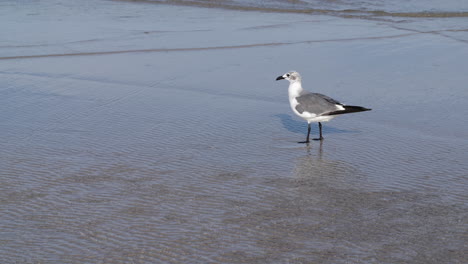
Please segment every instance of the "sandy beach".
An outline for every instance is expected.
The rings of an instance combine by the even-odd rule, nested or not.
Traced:
[[[90,1],[45,0],[0,2],[0,202],[0,263],[426,263],[465,263],[467,250],[468,126],[466,122],[468,91],[468,16],[426,17],[397,15],[376,17],[328,12],[305,13],[256,7],[221,7],[159,3],[155,1]],[[287,82],[275,82],[275,78],[292,69],[302,73],[304,88],[333,97],[346,104],[368,106],[373,111],[342,116],[324,124],[324,141],[306,145],[296,143],[305,139],[308,124],[294,115],[288,105]],[[313,137],[319,132],[314,124]]]

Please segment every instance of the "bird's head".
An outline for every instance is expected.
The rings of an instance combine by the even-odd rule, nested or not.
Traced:
[[[295,71],[290,71],[281,76],[279,76],[275,79],[278,80],[276,81],[284,79],[289,81],[292,82],[301,81],[301,77],[299,73]]]

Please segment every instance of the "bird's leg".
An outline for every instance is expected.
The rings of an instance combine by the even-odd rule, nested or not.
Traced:
[[[323,140],[322,131],[322,126],[321,122],[318,122],[319,128],[319,139],[322,140]]]
[[[298,142],[299,143],[309,143],[310,142],[309,139],[311,128],[310,122],[309,124],[308,122],[308,129],[306,141]]]
[[[323,140],[324,138],[322,136],[322,125],[319,121],[318,123],[319,127],[319,133],[320,137],[313,140]]]

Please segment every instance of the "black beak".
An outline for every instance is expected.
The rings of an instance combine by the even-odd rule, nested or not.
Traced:
[[[276,79],[276,81],[284,79],[284,77],[282,76],[278,76]]]

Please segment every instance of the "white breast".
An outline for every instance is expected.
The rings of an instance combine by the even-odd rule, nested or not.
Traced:
[[[298,100],[297,102],[296,97],[300,96],[300,95],[303,90],[301,83],[302,82],[292,82],[289,86],[288,92],[290,105],[293,112],[298,116],[306,120],[308,123],[313,122],[325,122],[330,120],[334,118],[336,116],[317,116],[317,114],[312,113],[305,111],[303,113],[299,113],[296,109],[297,104],[298,106]],[[344,109],[342,106],[337,105],[337,110],[341,110]]]

